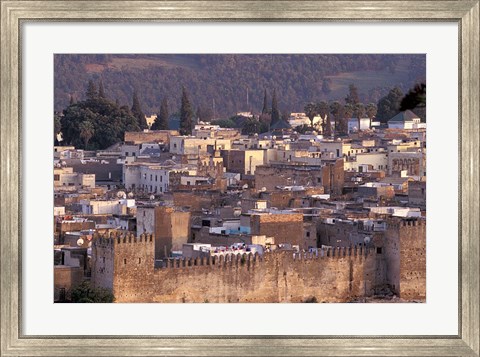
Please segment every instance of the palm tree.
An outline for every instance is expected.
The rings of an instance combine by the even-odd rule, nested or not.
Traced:
[[[84,143],[84,149],[86,149],[89,141],[93,136],[94,134],[94,128],[93,124],[89,121],[84,121],[79,125],[80,133],[80,138],[83,139]]]

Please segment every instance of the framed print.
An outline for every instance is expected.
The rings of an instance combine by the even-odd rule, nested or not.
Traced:
[[[278,1],[132,2],[32,1],[1,1],[1,266],[2,356],[53,355],[422,355],[479,355],[479,147],[479,5],[477,1],[378,2]]]

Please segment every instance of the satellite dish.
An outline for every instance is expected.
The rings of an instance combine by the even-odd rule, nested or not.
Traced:
[[[273,138],[271,139],[276,140],[276,136],[275,135],[271,137]]]
[[[126,193],[123,191],[118,191],[117,193],[117,197],[120,198],[121,198],[125,199],[126,197]]]
[[[255,133],[254,136],[255,137],[257,138],[258,137],[258,133]]]
[[[84,242],[85,241],[81,238],[80,237],[77,241],[77,246],[83,246]]]
[[[134,196],[133,192],[129,192],[128,194],[128,198],[133,198]]]
[[[239,210],[235,210],[233,214],[235,218],[236,217],[239,217],[241,215],[241,211]]]
[[[248,189],[248,184],[244,184],[242,187],[242,189]]]
[[[266,187],[262,187],[260,191],[263,192],[265,192],[267,190]]]
[[[149,198],[150,200],[154,200],[155,198],[155,196],[154,195],[150,195]]]
[[[371,240],[371,237],[367,236],[365,237],[364,238],[364,242],[365,244],[369,244]]]

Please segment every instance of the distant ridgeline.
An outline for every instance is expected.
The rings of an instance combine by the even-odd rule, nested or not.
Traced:
[[[383,247],[347,247],[319,249],[317,253],[295,253],[291,251],[279,251],[268,253],[262,256],[255,254],[232,255],[186,259],[172,259],[162,268],[154,268],[155,238],[151,235],[135,235],[112,234],[108,236],[95,236],[93,242],[92,282],[94,286],[111,289],[117,302],[256,302],[348,302],[359,298],[374,296],[376,292],[388,286],[400,297],[407,300],[425,300],[426,287],[425,234],[425,220],[392,222],[388,227]]]
[[[244,55],[240,54],[144,55],[94,55],[61,54],[55,55],[54,68],[54,85],[55,111],[61,111],[67,107],[71,97],[83,101],[88,80],[103,81],[106,97],[130,107],[134,89],[138,92],[143,111],[147,114],[158,114],[162,99],[167,98],[170,114],[179,111],[182,85],[186,87],[195,110],[207,120],[213,115],[217,118],[227,118],[241,111],[261,112],[264,92],[267,89],[269,103],[275,88],[280,111],[301,111],[307,102],[325,100],[343,100],[348,92],[348,85],[355,84],[358,88],[361,101],[366,104],[371,102],[375,103],[396,85],[405,92],[416,83],[426,79],[426,55],[356,54],[270,54]],[[211,105],[216,102],[216,113]]]

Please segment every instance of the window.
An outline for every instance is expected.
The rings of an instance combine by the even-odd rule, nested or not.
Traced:
[[[156,174],[155,176],[155,182],[156,180],[156,183],[158,178]]]
[[[382,254],[382,248],[381,247],[377,247],[376,249],[376,253],[378,254]]]
[[[132,156],[135,157],[136,155],[136,153],[134,152],[132,152]]]
[[[54,177],[54,181],[59,181],[60,179],[60,175],[59,174],[55,174]]]
[[[129,152],[125,152],[125,156],[129,156]]]
[[[141,264],[141,258],[138,258],[138,264]]]
[[[310,237],[310,232],[308,231],[307,230],[306,235],[307,238]]]
[[[174,142],[173,146],[176,150],[177,147],[177,144],[175,143]]]
[[[128,264],[127,263],[127,259],[125,257],[124,261],[124,265]]]
[[[160,176],[160,182],[163,182],[163,176]]]

